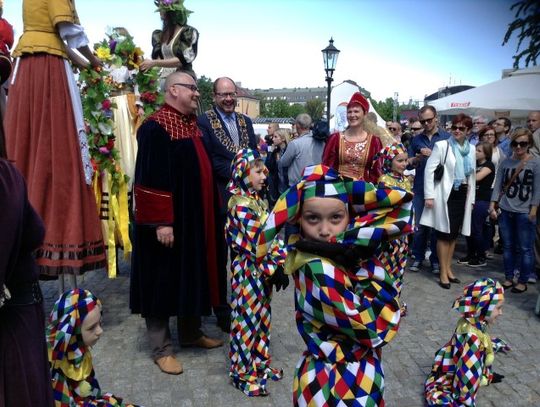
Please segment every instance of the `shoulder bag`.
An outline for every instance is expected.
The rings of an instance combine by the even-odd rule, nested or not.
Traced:
[[[434,180],[435,182],[439,182],[442,178],[444,173],[444,165],[445,165],[448,152],[448,151],[450,147],[448,142],[443,164],[439,163],[434,171]]]

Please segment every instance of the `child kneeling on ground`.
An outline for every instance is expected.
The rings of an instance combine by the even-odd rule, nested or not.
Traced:
[[[101,325],[102,306],[100,301],[89,291],[81,289],[74,289],[64,293],[56,302],[50,315],[46,332],[54,398],[56,407],[88,406],[111,407],[136,407],[109,393],[102,393],[94,372],[90,348],[96,344],[103,332]]]
[[[452,308],[462,314],[455,331],[449,342],[437,351],[431,372],[425,383],[425,398],[428,406],[475,406],[477,393],[480,386],[500,382],[504,376],[492,372],[492,366],[495,352],[510,350],[505,342],[497,338],[491,338],[487,332],[488,327],[501,314],[504,300],[504,289],[500,283],[489,278],[482,278],[464,287],[463,295],[455,300]]]

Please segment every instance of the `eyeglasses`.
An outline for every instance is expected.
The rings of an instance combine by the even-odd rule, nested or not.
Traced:
[[[421,120],[418,121],[423,125],[427,124],[431,124],[432,122],[435,118],[436,117],[432,117],[432,118]]]
[[[392,131],[396,131],[399,129],[395,127],[388,127],[388,130]]]
[[[510,144],[511,147],[513,148],[517,147],[524,148],[529,146],[529,142],[525,141],[518,142],[516,141],[512,141]]]
[[[451,125],[451,130],[454,131],[459,130],[461,132],[465,132],[467,129],[467,127],[463,126],[459,126],[453,125],[452,127]]]
[[[486,122],[475,121],[475,122],[472,123],[474,124],[486,124]]]
[[[494,138],[497,136],[493,133],[486,133],[485,132],[484,137],[489,137],[487,138],[491,137]]]
[[[199,89],[196,85],[191,84],[179,83],[175,83],[171,86],[181,86],[191,90],[192,92],[196,92],[200,90]]]
[[[414,131],[418,131],[423,130],[423,127],[418,127],[414,128],[416,127],[411,127],[411,130]]]
[[[230,97],[233,98],[237,96],[237,92],[225,92],[227,93],[216,92],[215,95],[219,97],[224,98]]]

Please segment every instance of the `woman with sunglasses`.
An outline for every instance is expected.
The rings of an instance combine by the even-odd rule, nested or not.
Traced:
[[[532,156],[528,150],[533,144],[532,132],[525,128],[521,128],[514,131],[511,138],[512,156],[503,161],[497,174],[489,209],[489,213],[492,219],[497,218],[496,204],[500,207],[499,226],[503,242],[503,262],[505,274],[505,280],[501,283],[505,289],[511,288],[512,293],[522,293],[526,291],[528,278],[535,270],[534,246],[537,208],[540,202],[540,160]],[[514,272],[517,268],[519,272],[519,276],[514,286]]]
[[[426,164],[425,171],[424,188],[425,208],[420,220],[421,224],[435,229],[437,238],[437,253],[440,265],[440,277],[439,284],[442,288],[449,289],[451,283],[460,283],[451,270],[451,263],[457,237],[460,231],[464,236],[469,236],[471,229],[471,214],[475,196],[476,183],[475,170],[476,162],[474,146],[470,145],[467,137],[472,127],[472,118],[463,114],[458,114],[452,121],[451,131],[452,135],[449,139],[436,142],[433,150]],[[440,181],[435,181],[435,171],[439,164],[443,165],[444,171]]]

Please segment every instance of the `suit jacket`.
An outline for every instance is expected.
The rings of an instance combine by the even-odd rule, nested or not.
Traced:
[[[197,123],[203,135],[203,140],[209,153],[212,164],[215,179],[217,183],[221,199],[221,203],[222,213],[225,214],[227,209],[227,203],[230,197],[230,193],[226,189],[227,184],[231,178],[231,163],[235,155],[239,148],[250,148],[257,151],[257,140],[253,128],[251,119],[247,116],[240,113],[236,112],[236,121],[238,132],[240,136],[240,146],[235,150],[227,147],[222,140],[219,139],[214,130],[206,111],[198,117]],[[215,106],[208,112],[214,112],[222,127],[228,140],[223,141],[233,142],[226,126]],[[243,118],[246,122],[247,138],[241,132],[239,123],[239,118]]]

